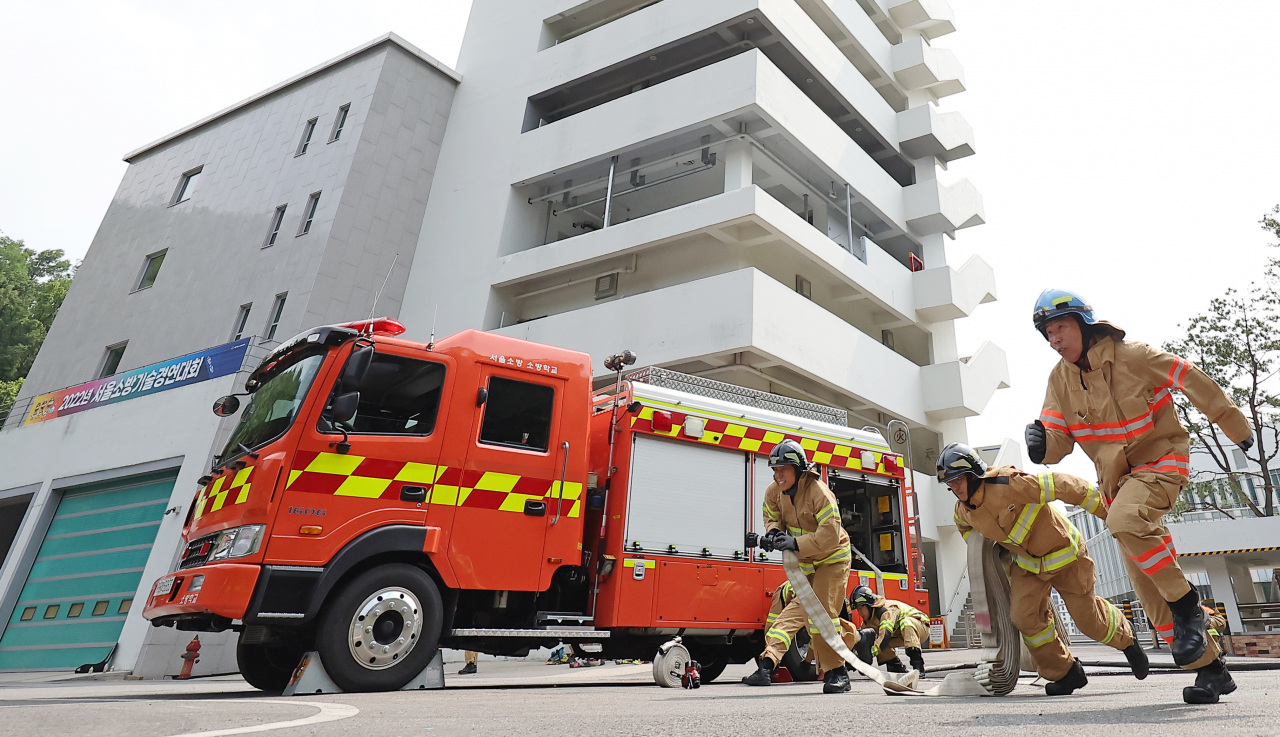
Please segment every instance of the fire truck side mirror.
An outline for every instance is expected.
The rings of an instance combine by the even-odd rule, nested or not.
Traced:
[[[233,395],[227,395],[216,400],[212,407],[214,414],[220,417],[227,417],[233,414],[239,409],[240,403],[239,399]]]
[[[369,344],[354,351],[349,358],[343,370],[341,381],[343,388],[349,390],[359,390],[369,369],[374,352],[374,347]]]
[[[480,387],[477,392],[476,407],[480,407],[484,405],[487,400],[488,392],[486,388]]]
[[[360,398],[360,394],[357,390],[334,396],[324,414],[325,418],[334,424],[343,425],[349,424],[356,416]]]

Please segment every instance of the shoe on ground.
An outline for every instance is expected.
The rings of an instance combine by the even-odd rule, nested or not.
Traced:
[[[1140,645],[1136,641],[1122,650],[1128,662],[1135,677],[1139,680],[1145,679],[1149,673],[1149,660],[1147,655]]]
[[[1218,703],[1220,696],[1230,694],[1236,690],[1236,685],[1222,660],[1218,659],[1208,665],[1198,669],[1195,684],[1184,688],[1183,693],[1184,701],[1189,704],[1209,704]]]
[[[841,666],[825,673],[824,677],[823,694],[843,693],[851,691],[851,687],[846,667]]]
[[[467,663],[462,669],[458,671],[458,675],[468,675],[477,673],[477,665],[473,663]]]
[[[923,675],[925,672],[925,665],[923,659],[921,650],[918,648],[908,648],[906,651],[911,667]]]
[[[772,682],[771,674],[774,669],[773,663],[764,657],[757,660],[758,668],[756,672],[742,679],[742,683],[751,686],[769,686]]]
[[[1075,659],[1067,674],[1060,679],[1049,683],[1045,685],[1046,694],[1050,696],[1068,695],[1088,684],[1088,680],[1078,659]]]
[[[1203,657],[1208,645],[1206,616],[1200,605],[1198,591],[1193,588],[1178,601],[1168,602],[1173,618],[1173,642],[1171,648],[1175,664],[1179,666],[1188,666]]]
[[[909,669],[902,663],[900,659],[895,657],[885,663],[885,669],[891,673],[908,673]]]

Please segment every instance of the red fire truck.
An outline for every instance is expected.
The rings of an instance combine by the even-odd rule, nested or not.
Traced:
[[[601,657],[651,659],[662,644],[678,634],[708,681],[760,652],[772,592],[785,578],[778,554],[745,547],[746,532],[762,532],[761,504],[771,476],[767,452],[784,437],[800,440],[836,495],[857,554],[851,582],[882,586],[886,595],[927,610],[911,529],[905,464],[879,433],[848,428],[839,410],[654,368],[622,377],[624,356],[610,357],[618,379],[594,393],[590,358],[586,354],[479,331],[467,331],[429,345],[398,339],[404,326],[387,319],[310,330],[277,347],[245,381],[250,400],[188,508],[179,568],[155,582],[144,613],[153,624],[191,631],[239,630],[238,659],[243,676],[257,688],[280,690],[305,651],[316,650],[333,681],[350,692],[398,689],[423,670],[440,646],[513,656],[565,641]],[[240,402],[231,396],[214,405],[220,415],[233,415]],[[801,657],[791,653],[793,672],[804,671]]]

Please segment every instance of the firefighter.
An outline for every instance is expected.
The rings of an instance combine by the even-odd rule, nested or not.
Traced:
[[[857,609],[863,621],[864,626],[870,630],[870,654],[891,673],[907,673],[908,669],[897,656],[896,647],[903,647],[913,668],[922,674],[926,671],[920,646],[928,640],[930,622],[927,615],[905,603],[886,599],[865,586],[857,586],[849,598],[850,606]]]
[[[861,660],[869,664],[872,662],[871,647],[871,640],[860,636],[859,631],[847,617],[847,611],[842,611],[840,619],[841,636],[847,647],[858,655]],[[765,624],[771,627],[785,608],[795,597],[794,589],[789,581],[785,581],[773,592],[771,607]],[[807,655],[808,662],[813,662],[815,655],[815,649],[809,648]],[[743,677],[743,682],[747,682],[752,676]]]
[[[774,470],[774,481],[765,492],[763,511],[767,533],[762,543],[767,549],[794,551],[816,595],[822,602],[837,629],[844,629],[839,615],[844,606],[851,558],[850,541],[842,526],[837,502],[833,494],[821,480],[817,468],[809,464],[803,449],[796,440],[785,439],[771,450],[769,464]],[[758,672],[743,680],[749,685],[762,686],[771,684],[771,674],[789,648],[794,634],[808,621],[800,601],[792,600],[783,607],[766,632],[766,649],[758,659]],[[842,693],[851,690],[844,660],[820,637],[817,629],[810,626],[812,646],[816,653],[819,670],[824,672],[823,693]]]
[[[1047,695],[1067,695],[1087,684],[1085,673],[1057,633],[1049,589],[1057,590],[1079,630],[1090,638],[1123,652],[1136,678],[1144,679],[1149,673],[1149,662],[1123,614],[1110,602],[1095,595],[1096,573],[1079,531],[1051,504],[1055,499],[1074,504],[1105,520],[1108,512],[1094,484],[1064,473],[1026,474],[1011,466],[990,468],[968,445],[953,443],[944,448],[937,461],[937,478],[946,484],[957,498],[954,520],[966,540],[974,530],[1013,554],[1009,571],[1011,619],[1020,632],[1037,665],[1037,672],[1048,681],[1045,688]]]
[[[464,653],[465,666],[458,671],[458,675],[463,675],[476,674],[478,669],[478,652],[467,650]]]
[[[1078,443],[1095,464],[1102,496],[1109,509],[1107,524],[1124,555],[1126,569],[1147,614],[1159,634],[1170,643],[1176,665],[1197,672],[1195,684],[1183,689],[1184,702],[1197,704],[1214,703],[1236,689],[1216,644],[1211,641],[1196,590],[1189,584],[1177,562],[1171,534],[1162,521],[1189,480],[1189,435],[1178,419],[1170,392],[1180,391],[1233,442],[1247,452],[1254,442],[1249,422],[1218,385],[1188,360],[1125,338],[1125,330],[1095,318],[1091,305],[1075,294],[1049,288],[1038,297],[1032,322],[1062,359],[1051,372],[1041,417],[1027,426],[1025,435],[1031,462],[1051,464],[1061,461]]]
[[[1222,649],[1222,635],[1229,634],[1227,618],[1217,611],[1216,606],[1216,602],[1212,599],[1205,599],[1201,601],[1201,606],[1206,615],[1208,623],[1207,633],[1220,650]]]

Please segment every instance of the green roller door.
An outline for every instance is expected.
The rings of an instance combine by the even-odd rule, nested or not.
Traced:
[[[176,471],[123,478],[68,490],[63,495],[0,642],[0,670],[71,668],[103,659],[117,641],[137,589],[174,485]]]

